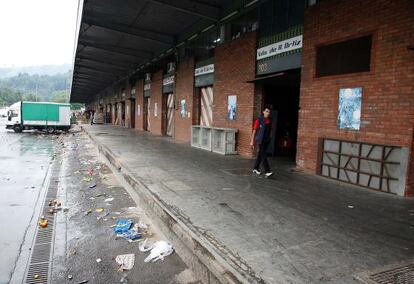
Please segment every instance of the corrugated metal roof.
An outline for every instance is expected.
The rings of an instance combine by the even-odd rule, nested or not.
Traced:
[[[200,27],[199,31],[204,28],[218,23],[221,18],[227,16],[221,14],[229,4],[234,5],[235,1],[227,0],[133,0],[84,0],[82,17],[80,22],[74,64],[71,94],[71,102],[88,102],[98,93],[119,80],[132,74],[141,66],[152,60],[167,50],[171,50],[178,44],[183,41],[188,34]],[[240,1],[241,4],[246,1]]]

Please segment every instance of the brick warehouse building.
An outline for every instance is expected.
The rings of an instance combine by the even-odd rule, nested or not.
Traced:
[[[238,1],[212,1],[216,10],[198,1],[184,1],[180,4],[173,4],[166,0],[129,10],[149,10],[142,17],[140,28],[120,23],[117,12],[128,13],[121,7],[106,12],[100,3],[91,0],[84,4],[77,47],[71,97],[71,102],[87,102],[89,108],[105,113],[107,122],[171,137],[178,141],[191,142],[193,125],[237,129],[237,154],[249,157],[253,155],[249,145],[252,123],[264,106],[272,107],[275,126],[271,151],[274,156],[289,156],[296,160],[297,168],[304,171],[379,190],[407,196],[413,195],[414,143],[414,83],[414,37],[414,2],[407,0],[399,0],[394,2],[337,0],[313,1],[296,0]],[[171,44],[155,52],[157,44],[146,44],[147,40],[168,41],[165,33],[156,37],[148,29],[162,22],[176,32]],[[192,22],[192,28],[173,27],[165,16],[174,12],[181,17],[184,27]],[[229,103],[233,99],[237,108],[235,117],[229,119]],[[107,44],[116,40],[120,43],[116,46]]]

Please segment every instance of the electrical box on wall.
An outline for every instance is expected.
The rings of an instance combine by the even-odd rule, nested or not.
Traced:
[[[146,73],[145,76],[145,81],[151,81],[151,73]]]

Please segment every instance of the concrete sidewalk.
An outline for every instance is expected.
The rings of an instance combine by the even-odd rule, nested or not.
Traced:
[[[414,256],[414,200],[390,195],[292,171],[293,164],[282,162],[273,165],[275,173],[272,179],[257,178],[249,173],[253,161],[238,156],[226,157],[193,148],[186,144],[178,143],[170,139],[116,126],[83,125],[84,129],[108,158],[124,172],[124,176],[145,196],[152,196],[146,202],[159,204],[184,228],[181,232],[190,232],[203,249],[196,255],[202,258],[208,255],[210,260],[202,259],[203,263],[211,267],[213,274],[222,282],[308,283],[323,282],[348,283],[358,282],[354,276],[367,271],[380,269],[384,266],[412,261]],[[187,245],[195,250],[201,249],[193,243]],[[221,265],[227,269],[217,269]]]

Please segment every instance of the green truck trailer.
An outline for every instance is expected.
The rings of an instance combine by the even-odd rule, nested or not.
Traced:
[[[29,130],[33,129],[44,130],[49,133],[53,133],[57,130],[69,130],[71,125],[70,120],[70,104],[42,102],[26,102],[18,102],[10,106],[7,115],[7,119],[6,128],[13,130],[16,132],[20,132],[24,130]]]

